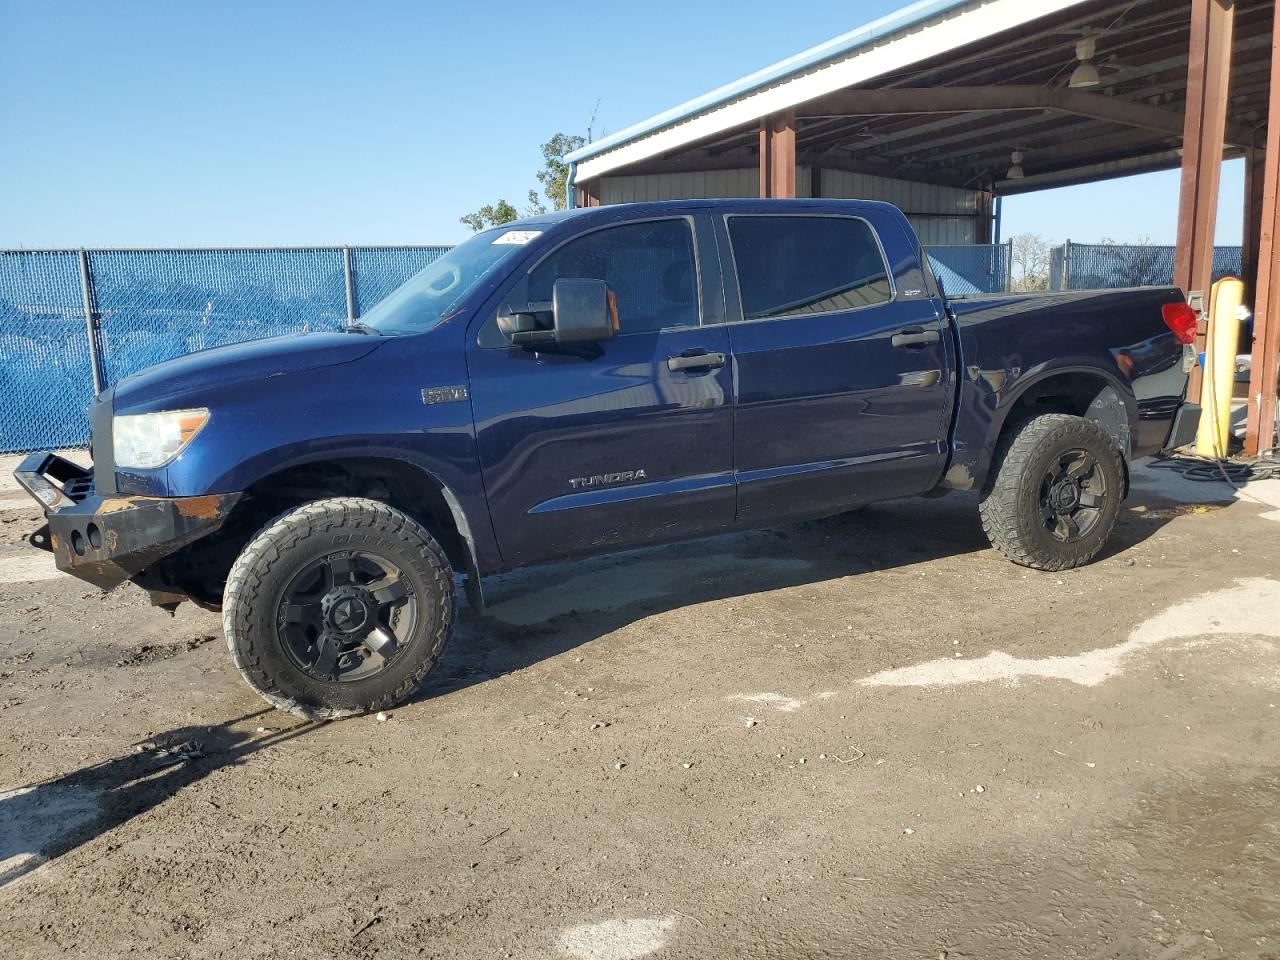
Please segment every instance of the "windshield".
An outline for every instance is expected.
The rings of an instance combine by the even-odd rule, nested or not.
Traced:
[[[475,287],[501,263],[520,251],[523,245],[538,236],[541,231],[499,228],[479,233],[445,253],[407,281],[360,318],[361,324],[387,334],[420,333],[429,330],[450,314]]]

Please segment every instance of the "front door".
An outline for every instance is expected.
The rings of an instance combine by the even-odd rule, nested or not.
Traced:
[[[497,333],[494,317],[487,317],[469,348],[469,375],[481,465],[494,528],[505,563],[514,566],[713,532],[733,524],[732,403],[728,338],[723,318],[722,295],[713,237],[701,218],[683,216],[605,226],[567,241],[540,260],[507,298],[511,306],[548,304],[554,281],[566,277],[605,280],[616,304],[619,330],[613,338],[594,344],[511,346]]]
[[[739,514],[745,523],[832,513],[863,502],[921,493],[935,483],[946,456],[952,390],[951,351],[941,304],[920,290],[898,291],[871,223],[861,217],[806,215],[728,216],[725,233],[736,269],[740,304],[732,308],[730,333],[736,370],[735,463],[739,485]]]

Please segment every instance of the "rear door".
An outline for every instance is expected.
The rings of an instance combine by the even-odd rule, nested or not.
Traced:
[[[744,522],[830,513],[862,502],[920,493],[935,484],[945,459],[953,383],[951,349],[941,304],[924,290],[917,260],[907,273],[890,269],[875,228],[861,216],[814,214],[794,215],[728,215],[720,235],[731,251],[737,282],[728,281],[736,396],[734,459],[739,489],[739,512]],[[905,229],[890,220],[895,242]]]
[[[468,363],[479,451],[491,516],[504,561],[513,566],[717,531],[731,525],[735,516],[732,465],[732,391],[718,254],[709,217],[704,214],[619,223],[573,237],[544,256],[506,298],[507,305],[549,303],[556,278],[604,279],[617,302],[619,333],[603,343],[513,347],[498,333],[491,315],[469,346]]]

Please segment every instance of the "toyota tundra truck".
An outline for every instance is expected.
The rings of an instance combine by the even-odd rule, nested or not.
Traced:
[[[42,505],[48,523],[31,540],[54,553],[58,568],[107,591],[130,580],[169,610],[186,600],[221,612],[231,657],[246,681],[276,707],[316,719],[388,708],[409,698],[438,660],[455,624],[458,582],[472,606],[483,611],[483,578],[516,568],[834,514],[888,499],[970,490],[992,545],[1017,565],[1054,572],[1088,563],[1105,547],[1128,489],[1130,462],[1193,439],[1200,409],[1184,400],[1199,314],[1171,287],[947,300],[905,215],[885,203],[838,200],[726,200],[630,204],[557,212],[482,231],[438,258],[360,319],[335,332],[310,332],[205,350],[153,366],[104,390],[90,405],[92,469],[45,452],[26,457],[15,477]]]

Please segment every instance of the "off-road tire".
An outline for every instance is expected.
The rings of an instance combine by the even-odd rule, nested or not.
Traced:
[[[224,630],[232,659],[244,679],[272,706],[307,719],[331,719],[391,708],[409,698],[438,661],[455,623],[456,599],[450,563],[440,545],[428,530],[404,513],[380,501],[350,497],[318,500],[285,512],[267,524],[250,541],[231,568],[224,593],[223,612]],[[289,579],[314,558],[345,549],[374,551],[393,560],[413,587],[421,612],[401,653],[378,674],[349,682],[326,682],[307,675],[284,653],[275,615]]]
[[[991,473],[978,506],[983,528],[991,544],[1013,563],[1045,571],[1060,571],[1088,564],[1102,550],[1114,530],[1125,488],[1125,467],[1123,457],[1113,440],[1099,424],[1074,415],[1054,413],[1041,415],[1006,429],[997,446]],[[1106,483],[1106,498],[1095,526],[1074,542],[1063,542],[1054,538],[1044,525],[1040,504],[1042,482],[1054,459],[1075,448],[1093,454]]]

